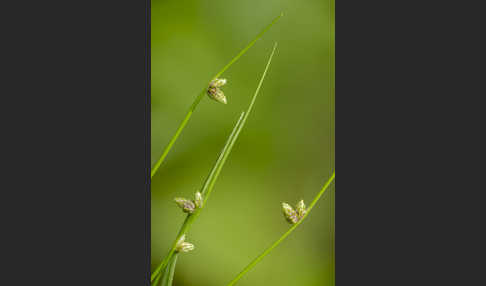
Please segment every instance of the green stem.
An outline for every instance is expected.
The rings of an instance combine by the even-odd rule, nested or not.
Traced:
[[[272,26],[283,16],[283,12],[278,16],[268,25],[256,36],[254,40],[253,40],[237,55],[219,72],[215,75],[213,79],[217,78],[225,71],[235,62],[252,46],[254,45],[257,40],[263,36],[263,34],[269,30],[271,26]]]
[[[257,257],[240,272],[236,277],[227,284],[227,286],[231,286],[233,285],[259,262],[267,255],[285,239],[289,235],[298,227],[309,214],[314,206],[320,198],[325,192],[336,176],[334,171],[332,175],[329,179],[325,184],[321,190],[316,196],[309,206],[306,214],[302,218],[302,219],[295,224],[276,241],[270,246],[266,249]]]
[[[203,206],[205,206],[217,179],[224,164],[245,123],[252,109],[261,88],[264,78],[265,78],[277,46],[276,42],[268,60],[261,78],[248,108],[246,112],[242,112],[238,121],[235,126],[219,156],[204,183],[201,192],[204,198]],[[202,209],[198,208],[192,214],[188,214],[175,240],[174,241],[170,251],[161,263],[154,271],[151,276],[151,281],[154,281],[161,272],[166,266],[172,255],[174,254],[177,242],[183,234],[184,236],[194,221],[199,215]]]
[[[202,99],[206,92],[205,88],[198,96],[192,104],[187,113],[177,130],[164,150],[163,153],[152,169],[151,172],[151,178],[153,177],[168,154],[173,145],[186,125],[193,113],[199,103]]]
[[[163,162],[177,139],[189,120],[193,113],[196,108],[206,93],[207,87],[205,87],[200,94],[199,94],[191,105],[188,111],[183,120],[179,126],[176,132],[171,139],[168,144],[165,148],[161,156],[158,160],[154,166],[151,171],[151,178],[155,175],[160,166]],[[218,78],[220,76],[232,65],[254,45],[258,39],[262,37],[283,15],[282,13],[278,16],[268,25],[242,50],[225,66],[215,75],[212,79]]]
[[[177,236],[173,243],[171,248],[169,252],[161,263],[154,271],[151,276],[151,281],[155,281],[154,280],[166,266],[172,255],[174,254],[177,243],[181,236],[185,234],[188,230],[192,224],[194,220],[200,213],[201,209],[197,209],[194,213],[187,215],[185,220],[179,231]],[[233,140],[236,140],[235,135],[239,127],[242,122],[245,112],[242,112],[238,121],[234,127],[227,141],[220,154],[203,186],[202,193],[205,193],[209,185],[207,182],[214,180],[218,177],[215,171],[218,165],[224,164],[223,158],[225,157],[224,154],[230,151],[229,148]]]
[[[259,82],[246,113],[243,118],[241,123],[237,129],[235,136],[238,137],[252,109],[260,90],[275,52],[278,43],[275,43],[262,75]],[[216,181],[215,179],[212,180],[207,180],[204,185],[202,193],[204,197],[204,204],[205,204]],[[223,163],[218,166],[215,171],[215,178],[218,176],[229,153],[223,153]],[[231,142],[229,148],[231,149],[236,140]],[[207,190],[207,194],[203,193]]]
[[[164,276],[162,282],[162,286],[172,286],[174,274],[175,272],[175,268],[178,256],[178,254],[177,252],[174,256],[173,254],[171,261],[164,274]],[[155,283],[153,286],[157,286]]]
[[[157,286],[162,276],[159,275],[153,282],[151,286]]]

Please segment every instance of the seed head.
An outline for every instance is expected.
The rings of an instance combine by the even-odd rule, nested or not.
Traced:
[[[306,207],[303,200],[301,200],[297,203],[296,210],[297,214],[300,220],[301,219],[305,216],[305,215],[307,211]]]
[[[225,79],[221,79],[217,78],[217,79],[212,80],[209,85],[209,87],[214,87],[218,88],[224,86],[227,82],[227,80]]]
[[[227,79],[220,79],[218,78],[211,81],[208,88],[207,93],[210,98],[224,104],[227,104],[227,100],[223,92],[223,91],[219,88],[223,86],[227,83]]]
[[[176,251],[178,252],[182,252],[186,253],[195,249],[194,245],[188,242],[184,242],[177,246]]]
[[[296,211],[288,204],[286,203],[282,203],[282,210],[285,218],[290,224],[294,224],[298,222],[299,220],[299,218]]]
[[[185,242],[185,235],[183,235],[177,242],[175,250],[177,252],[184,252],[186,253],[193,250],[195,248],[194,245],[188,242]]]
[[[194,203],[194,202],[191,201],[184,198],[176,197],[174,200],[179,207],[183,210],[183,212],[189,213],[193,213],[196,207]]]
[[[210,98],[221,103],[226,104],[227,104],[227,100],[223,92],[223,91],[216,87],[209,87],[207,93]]]

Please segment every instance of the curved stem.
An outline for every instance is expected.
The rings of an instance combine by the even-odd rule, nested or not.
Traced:
[[[236,277],[227,284],[227,286],[231,286],[233,285],[267,255],[285,239],[289,235],[298,227],[309,214],[312,209],[320,198],[325,192],[336,176],[334,171],[332,175],[329,179],[325,184],[321,190],[316,196],[309,206],[306,213],[302,218],[302,219],[295,224],[276,241],[270,246],[266,249],[240,272]]]

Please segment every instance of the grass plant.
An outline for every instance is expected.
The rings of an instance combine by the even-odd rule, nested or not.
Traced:
[[[246,112],[242,112],[239,118],[212,168],[209,173],[200,191],[199,191],[202,196],[202,207],[194,208],[193,211],[188,213],[171,248],[166,256],[163,260],[153,272],[151,276],[151,282],[159,281],[159,276],[163,275],[161,271],[165,270],[169,262],[176,253],[177,244],[181,237],[185,236],[205,205],[213,189],[217,179],[225,163],[227,158],[231,151],[240,133],[246,122],[249,115],[252,110],[257,97],[259,93],[277,47],[277,43],[275,43],[255,92],[249,105]],[[170,271],[165,271],[165,276],[170,275]],[[163,277],[162,281],[166,281]],[[155,282],[153,286],[157,286]]]

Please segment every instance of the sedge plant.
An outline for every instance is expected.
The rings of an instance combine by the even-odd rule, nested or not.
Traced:
[[[171,286],[177,258],[180,252],[186,252],[192,250],[193,246],[186,249],[181,245],[185,243],[185,239],[189,230],[195,219],[199,216],[200,212],[205,205],[214,187],[216,181],[225,163],[227,158],[231,151],[241,131],[244,126],[256,100],[276,50],[277,44],[275,43],[255,92],[249,105],[246,111],[242,112],[239,118],[212,168],[209,173],[200,191],[196,192],[194,200],[182,198],[174,198],[177,204],[187,215],[171,248],[166,256],[153,272],[151,276],[151,281],[153,286],[157,286],[161,280],[163,285]],[[209,89],[214,88],[219,88],[225,81],[217,83],[220,79],[215,78],[209,85],[208,94],[211,96]]]
[[[242,112],[219,155],[202,186],[200,190],[196,192],[193,200],[179,197],[174,199],[177,204],[187,215],[169,251],[163,260],[155,269],[151,275],[151,286],[172,286],[173,279],[178,258],[181,253],[189,252],[195,248],[190,242],[186,241],[187,233],[205,205],[215,185],[217,179],[253,107],[275,52],[277,44],[275,43],[257,87],[247,110]],[[226,80],[219,77],[247,51],[273,24],[277,22],[283,14],[281,14],[268,25],[242,50],[225,66],[213,77],[209,83],[195,99],[182,122],[151,171],[152,178],[158,170],[199,103],[206,93],[212,99],[226,105],[227,100],[221,88],[226,84]],[[307,208],[303,200],[299,201],[294,208],[286,203],[282,203],[282,209],[284,217],[291,225],[289,229],[237,274],[226,286],[233,286],[265,257],[288,237],[307,217],[319,200],[329,188],[335,179],[334,171]]]

